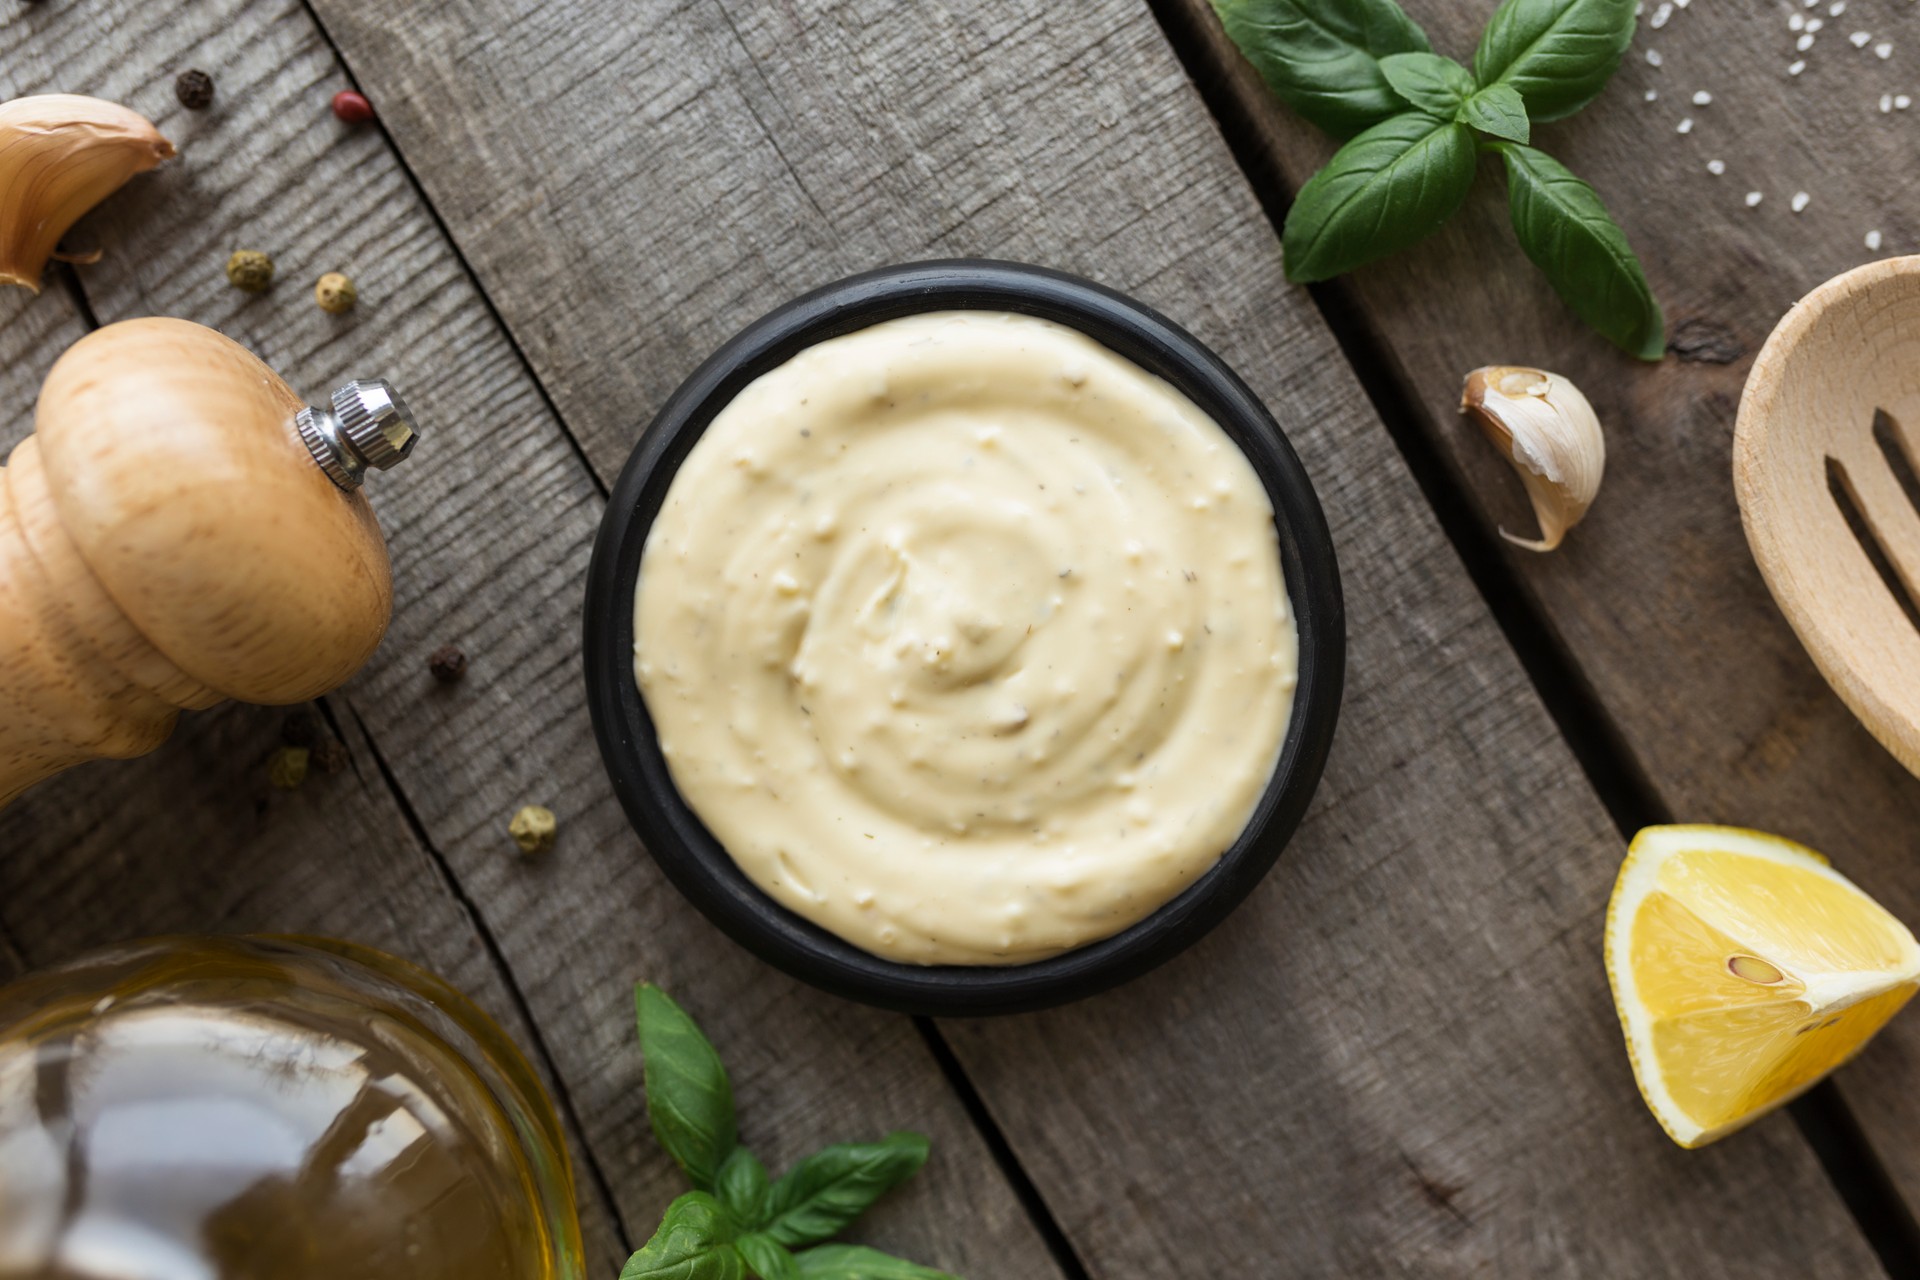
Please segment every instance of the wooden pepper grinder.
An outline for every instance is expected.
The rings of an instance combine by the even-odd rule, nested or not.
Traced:
[[[378,524],[359,487],[366,469],[391,467],[409,454],[417,434],[404,404],[384,381],[349,382],[324,406],[310,406],[250,351],[213,330],[183,320],[154,318],[112,324],[76,342],[56,363],[41,388],[33,433],[0,466],[0,807],[51,774],[87,759],[141,755],[165,741],[180,710],[205,707],[227,698],[266,704],[298,703],[335,688],[358,670],[379,643],[392,610],[390,568]]]

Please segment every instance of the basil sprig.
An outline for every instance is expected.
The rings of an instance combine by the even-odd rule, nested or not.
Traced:
[[[1609,81],[1632,37],[1635,0],[1503,0],[1484,30],[1471,69],[1431,51],[1427,37],[1393,0],[1211,0],[1229,34],[1281,100],[1327,131],[1350,141],[1299,191],[1281,235],[1288,279],[1301,283],[1327,279],[1411,246],[1439,227],[1464,203],[1478,169],[1476,151],[1497,152],[1506,164],[1511,219],[1522,248],[1571,308],[1593,329],[1641,359],[1658,360],[1664,352],[1664,316],[1626,239],[1592,188],[1531,144],[1533,124],[1563,119],[1587,105]]]
[[[778,1180],[771,1180],[765,1166],[738,1141],[732,1087],[717,1052],[690,1017],[659,988],[644,983],[635,990],[649,1119],[657,1140],[687,1174],[696,1188],[672,1202],[654,1236],[627,1263],[620,1280],[952,1280],[954,1276],[861,1246],[821,1243],[844,1229],[887,1192],[913,1176],[929,1158],[929,1139],[916,1133],[896,1132],[875,1143],[830,1145],[799,1162]]]

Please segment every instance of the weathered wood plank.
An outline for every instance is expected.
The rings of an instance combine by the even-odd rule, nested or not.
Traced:
[[[1880,229],[1885,252],[1913,252],[1920,230],[1902,193],[1916,153],[1907,116],[1879,112],[1879,95],[1902,92],[1920,41],[1920,17],[1902,5],[1856,6],[1798,53],[1785,14],[1707,5],[1676,11],[1662,30],[1642,29],[1613,86],[1579,118],[1540,128],[1540,141],[1596,186],[1625,227],[1667,309],[1676,356],[1651,369],[1627,360],[1584,331],[1519,255],[1505,226],[1504,196],[1492,169],[1460,221],[1394,264],[1357,273],[1350,287],[1426,414],[1423,425],[1490,526],[1532,527],[1518,484],[1455,413],[1461,375],[1481,363],[1530,363],[1564,372],[1588,393],[1609,433],[1608,475],[1595,510],[1554,556],[1508,551],[1510,562],[1595,691],[1663,807],[1682,818],[1775,829],[1816,846],[1907,921],[1920,923],[1920,880],[1911,864],[1920,785],[1869,737],[1826,686],[1773,605],[1745,544],[1731,482],[1729,439],[1750,361],[1787,306],[1815,284],[1870,257],[1865,232]],[[1894,1024],[1839,1080],[1909,1199],[1920,1205],[1920,1096],[1912,1089],[1920,1025],[1909,1018]],[[1332,149],[1310,126],[1276,106],[1224,39],[1202,0],[1181,0],[1203,32],[1270,168],[1297,187]],[[1411,6],[1443,52],[1470,53],[1484,6],[1436,1]],[[1844,38],[1860,28],[1895,47],[1886,61]],[[1813,196],[1803,214],[1789,208],[1796,190]]]
[[[325,110],[344,76],[298,0],[262,4],[228,0],[177,11],[121,0],[78,9],[42,68],[155,111],[183,145],[183,159],[97,229],[110,254],[87,278],[102,320],[157,310],[216,324],[316,394],[347,376],[384,375],[400,384],[426,429],[409,465],[370,484],[395,559],[396,615],[387,641],[366,672],[336,700],[370,734],[415,814],[496,942],[527,1000],[630,1237],[644,1238],[683,1181],[646,1132],[629,988],[641,976],[662,980],[694,1009],[721,1045],[736,1076],[747,1138],[774,1164],[826,1142],[913,1124],[930,1132],[938,1154],[919,1184],[874,1217],[875,1237],[888,1246],[965,1272],[1037,1279],[1058,1274],[1037,1235],[910,1022],[834,1002],[769,974],[684,909],[640,850],[607,788],[592,741],[576,654],[581,583],[602,503],[594,484],[376,130],[346,131]],[[552,806],[563,824],[559,848],[539,863],[520,859],[504,832],[510,813],[529,801]],[[235,247],[265,248],[279,261],[280,281],[257,299],[227,288],[220,266]],[[193,117],[172,106],[171,77],[184,64],[204,65],[220,83],[216,109]],[[357,278],[363,299],[352,316],[332,319],[312,305],[311,281],[336,266]],[[427,678],[424,655],[451,640],[473,660],[465,683],[444,689]],[[605,1246],[596,1271],[618,1265]]]
[[[170,744],[152,756],[131,762],[99,761],[48,781],[8,808],[0,868],[0,980],[91,947],[134,937],[177,932],[294,932],[347,937],[412,959],[442,974],[471,995],[524,1045],[530,1033],[471,916],[431,854],[416,842],[356,724],[343,725],[349,764],[340,776],[314,775],[298,794],[269,787],[264,763],[281,744],[285,710],[230,705],[184,717]],[[8,314],[0,335],[0,384],[18,405],[30,405],[41,378],[63,349],[87,330],[60,281],[51,279],[40,299],[12,291],[0,296]],[[585,1183],[582,1218],[591,1257],[610,1260],[617,1252],[608,1209]],[[0,431],[0,452],[32,430],[25,413]]]
[[[1319,480],[1341,542],[1356,643],[1353,682],[1338,754],[1314,814],[1280,875],[1215,938],[1149,982],[1048,1016],[947,1028],[1021,1157],[1096,1275],[1378,1272],[1859,1275],[1875,1265],[1790,1125],[1759,1129],[1770,1178],[1753,1187],[1724,1153],[1682,1160],[1644,1116],[1617,1046],[1598,953],[1600,918],[1618,843],[1311,309],[1280,283],[1273,237],[1146,11],[1128,0],[1059,6],[748,5],[466,0],[441,7],[397,42],[377,5],[316,0],[315,8],[380,101],[398,143],[602,476],[617,469],[647,413],[714,343],[794,290],[876,262],[961,251],[1040,259],[1134,290],[1215,341],[1279,410]]]

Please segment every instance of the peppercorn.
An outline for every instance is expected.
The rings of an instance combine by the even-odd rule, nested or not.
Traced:
[[[531,856],[542,853],[552,848],[557,838],[557,821],[552,811],[542,806],[529,805],[521,808],[509,822],[509,834],[524,854]]]
[[[342,90],[331,99],[331,110],[336,117],[347,124],[358,124],[370,121],[374,118],[373,108],[365,96],[353,90]]]
[[[287,746],[311,750],[324,736],[318,717],[311,710],[300,710],[289,715],[282,721],[280,740]]]
[[[310,766],[331,777],[341,772],[349,762],[348,751],[342,742],[330,736],[323,736],[310,750]]]
[[[431,653],[428,660],[429,671],[435,680],[445,684],[455,683],[463,678],[467,667],[467,656],[454,645],[448,644],[438,648]]]
[[[190,110],[199,111],[207,109],[212,104],[215,94],[214,82],[209,74],[196,68],[181,72],[175,83],[175,94],[182,106]]]
[[[269,760],[267,770],[270,783],[277,789],[291,791],[299,788],[305,780],[308,770],[310,753],[306,748],[292,747],[282,747],[275,751]]]
[[[357,301],[357,291],[351,280],[340,272],[329,272],[320,277],[315,286],[315,299],[321,309],[331,314],[341,314],[351,309]]]
[[[232,254],[226,263],[226,273],[230,283],[235,287],[250,293],[264,292],[271,284],[274,273],[274,264],[268,255],[259,251],[239,250]]]

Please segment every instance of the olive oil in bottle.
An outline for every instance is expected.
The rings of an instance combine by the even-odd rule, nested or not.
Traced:
[[[175,939],[113,947],[0,990],[0,1280],[579,1280],[584,1274],[567,1157],[553,1108],[523,1058],[494,1023],[444,982],[399,960],[346,943],[296,938]]]

